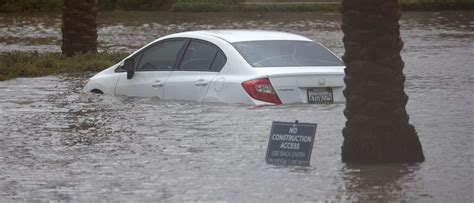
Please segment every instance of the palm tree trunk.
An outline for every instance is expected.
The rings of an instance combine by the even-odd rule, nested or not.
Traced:
[[[72,56],[76,53],[97,52],[97,26],[96,22],[97,10],[97,4],[96,0],[64,0],[63,16],[62,17],[63,21],[62,34],[63,39],[61,48],[63,53],[68,56]]]
[[[398,0],[342,0],[342,8],[343,22],[341,27],[344,34],[343,40],[345,48],[343,59],[346,64],[346,75],[344,79],[346,86],[344,93],[346,100],[346,107],[344,111],[347,121],[343,132],[344,140],[342,148],[342,162],[357,162],[380,163],[423,162],[424,158],[422,147],[414,127],[409,124],[409,118],[405,107],[409,98],[404,91],[405,77],[403,73],[404,63],[400,55],[403,43],[400,37],[400,28],[399,23],[400,13]]]

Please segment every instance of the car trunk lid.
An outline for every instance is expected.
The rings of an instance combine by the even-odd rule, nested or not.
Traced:
[[[282,103],[327,103],[340,102],[345,101],[342,92],[345,85],[343,80],[344,76],[344,66],[325,66],[323,67],[275,67],[255,68],[259,72],[268,76],[271,83]]]

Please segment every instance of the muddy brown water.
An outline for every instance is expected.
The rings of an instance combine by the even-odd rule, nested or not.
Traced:
[[[345,119],[342,113],[345,104],[319,105],[296,104],[270,107],[253,107],[244,105],[212,104],[189,102],[164,101],[154,98],[134,98],[92,95],[80,93],[84,80],[91,74],[18,79],[0,82],[0,200],[168,200],[289,201],[293,202],[318,200],[341,201],[409,201],[472,202],[474,189],[473,147],[474,117],[473,93],[474,37],[474,18],[472,12],[405,12],[402,21],[402,36],[406,44],[402,54],[406,63],[406,90],[410,98],[407,108],[411,122],[416,126],[427,160],[420,164],[360,165],[341,163],[340,152],[343,138],[341,132]],[[192,14],[170,13],[114,12],[100,14],[99,49],[131,51],[160,36],[186,30],[227,28],[279,30],[302,34],[325,44],[339,55],[343,53],[340,15],[336,13],[204,13]],[[54,15],[37,14],[33,15],[0,15],[0,52],[34,50],[42,52],[60,51],[60,17]],[[310,122],[319,123],[310,167],[283,167],[267,165],[264,160],[270,127],[273,120]]]

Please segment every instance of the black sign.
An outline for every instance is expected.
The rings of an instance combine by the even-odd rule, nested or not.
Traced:
[[[294,123],[286,122],[278,122],[274,121],[272,125],[266,156],[266,162],[270,164],[295,165],[309,166],[313,146],[317,125],[318,124],[306,123],[298,123],[298,120]]]

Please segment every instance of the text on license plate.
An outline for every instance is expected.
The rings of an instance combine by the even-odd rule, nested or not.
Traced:
[[[308,103],[332,103],[334,102],[333,93],[332,89],[330,88],[313,88],[307,90],[308,98]]]

